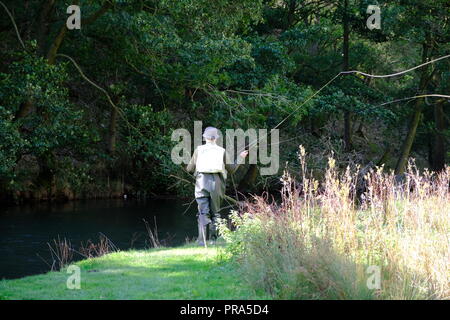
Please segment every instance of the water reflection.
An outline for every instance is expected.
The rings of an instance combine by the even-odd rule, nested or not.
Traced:
[[[138,248],[144,248],[148,242],[144,219],[154,228],[156,222],[159,239],[164,241],[166,245],[179,245],[185,242],[186,238],[193,238],[196,232],[195,213],[196,209],[194,204],[183,214],[186,209],[183,201],[177,200],[156,200],[136,201],[120,199],[116,200],[102,200],[74,201],[62,204],[38,203],[0,209],[0,278],[15,278],[48,271],[49,268],[42,259],[50,260],[50,255],[47,244],[58,237],[68,239],[76,248],[82,242],[89,240],[97,241],[100,233],[105,234],[119,249]]]

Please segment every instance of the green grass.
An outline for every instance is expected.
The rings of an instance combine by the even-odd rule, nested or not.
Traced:
[[[76,263],[81,269],[81,289],[67,289],[66,283],[69,275],[66,270],[16,279],[0,281],[0,299],[259,299],[264,297],[255,292],[245,283],[241,279],[232,263],[226,260],[219,247],[196,247],[192,245],[187,245],[182,247],[134,251],[115,252],[98,258],[80,261]]]

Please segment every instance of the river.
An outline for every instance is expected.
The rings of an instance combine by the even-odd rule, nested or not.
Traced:
[[[0,279],[4,278],[9,279],[47,272],[51,268],[47,265],[51,260],[50,250],[47,243],[52,243],[54,238],[69,239],[74,248],[78,248],[81,242],[86,243],[87,239],[97,243],[101,232],[107,237],[121,250],[132,248],[140,249],[149,247],[149,240],[143,219],[147,220],[153,231],[156,223],[159,240],[170,247],[184,244],[187,238],[192,239],[196,236],[197,229],[195,220],[196,204],[192,203],[188,211],[183,214],[187,207],[184,201],[178,200],[149,200],[141,201],[116,199],[114,200],[98,200],[72,201],[64,204],[40,203],[0,208]],[[73,257],[77,260],[83,258],[75,253]]]

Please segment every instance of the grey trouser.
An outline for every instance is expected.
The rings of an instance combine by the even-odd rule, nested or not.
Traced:
[[[198,212],[197,216],[199,233],[198,238],[199,242],[204,240],[213,239],[217,237],[216,227],[217,219],[220,218],[220,212],[222,198],[225,193],[225,185],[223,177],[220,173],[196,173],[195,196],[198,206]],[[209,237],[206,233],[206,226],[209,225]]]

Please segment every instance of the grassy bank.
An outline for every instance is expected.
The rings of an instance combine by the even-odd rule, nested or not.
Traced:
[[[450,299],[450,166],[438,174],[421,173],[411,166],[402,178],[379,169],[362,172],[355,170],[337,171],[333,158],[329,160],[329,168],[324,179],[320,182],[309,176],[304,162],[305,152],[300,149],[303,176],[300,182],[294,181],[288,174],[284,174],[281,202],[272,202],[266,197],[256,197],[243,206],[244,212],[235,212],[231,215],[233,227],[223,219],[218,227],[227,244],[225,251],[218,247],[207,248],[188,246],[176,248],[118,252],[76,263],[81,269],[81,290],[66,289],[67,272],[56,272],[13,280],[0,281],[0,299],[255,299],[260,298],[283,299]]]
[[[248,282],[256,289],[260,289],[276,299],[450,299],[450,189],[450,167],[439,174],[419,173],[411,166],[401,182],[393,173],[387,173],[380,169],[367,171],[364,175],[356,170],[338,171],[331,158],[325,180],[320,182],[307,175],[306,165],[302,162],[304,175],[300,182],[296,182],[288,174],[283,177],[282,203],[275,203],[264,197],[255,197],[253,202],[248,202],[245,213],[233,213],[232,218],[236,231],[230,231],[225,223],[220,226],[221,231],[228,243],[228,250],[234,257]],[[301,148],[300,152],[302,161],[306,153]]]
[[[0,299],[258,299],[257,295],[239,279],[232,264],[222,257],[220,247],[210,247],[206,248],[187,245],[179,248],[157,249],[141,251],[132,251],[116,252],[97,258],[84,260],[76,263],[81,269],[81,289],[75,290],[67,289],[66,283],[69,276],[65,271],[55,272],[18,279],[0,281]]]

